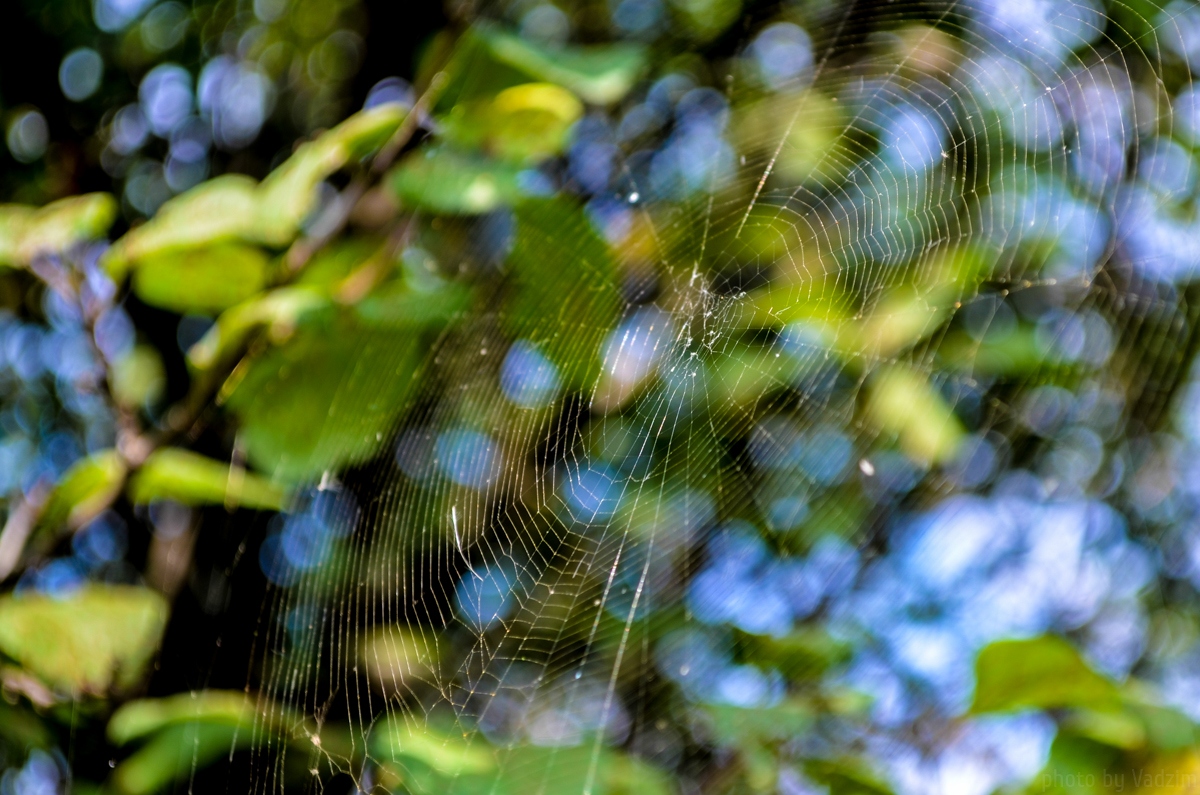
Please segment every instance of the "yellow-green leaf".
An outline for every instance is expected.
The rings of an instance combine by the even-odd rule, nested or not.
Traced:
[[[24,266],[39,254],[60,252],[79,242],[97,238],[106,232],[116,217],[117,207],[114,198],[106,193],[93,193],[58,200],[38,209],[17,205],[0,205],[0,264]]]
[[[328,305],[330,300],[318,290],[308,286],[291,286],[277,289],[231,308],[223,313],[200,341],[190,348],[187,355],[189,365],[199,371],[204,371],[227,359],[241,346],[247,335],[260,326],[269,326],[272,336],[281,339],[290,335],[301,315]]]
[[[447,731],[443,732],[425,724],[418,725],[399,719],[392,719],[385,722],[373,733],[371,742],[373,751],[382,759],[394,760],[408,758],[417,760],[443,776],[478,775],[490,772],[496,768],[496,760],[494,752],[484,739],[477,733],[470,735]]]
[[[1114,683],[1093,670],[1070,643],[1058,636],[1048,635],[1024,640],[1002,640],[990,644],[980,651],[975,664],[976,688],[971,711],[975,713],[1015,711],[1025,709],[1044,709],[1075,706],[1095,706],[1113,702],[1117,696],[1117,689]]]
[[[566,145],[570,128],[582,116],[583,106],[573,94],[561,87],[550,83],[526,83],[504,89],[493,98],[463,104],[455,107],[444,121],[445,136],[461,146],[478,148],[514,162],[535,162],[560,153]]]
[[[74,529],[85,524],[108,506],[122,486],[126,473],[125,461],[115,449],[105,449],[76,462],[63,475],[52,491],[42,515],[40,524],[50,529],[56,529],[64,525]]]
[[[176,448],[167,448],[156,451],[148,458],[131,479],[129,490],[130,500],[139,505],[161,500],[172,500],[190,505],[221,504],[231,507],[241,506],[253,509],[282,510],[287,504],[287,495],[284,489],[259,476],[192,452]]]
[[[11,595],[0,598],[0,650],[52,688],[72,696],[106,694],[113,690],[127,690],[140,680],[147,665],[156,652],[168,614],[168,606],[160,594],[143,587],[90,585],[65,597],[36,594]]]
[[[110,371],[110,384],[113,397],[120,406],[132,409],[149,407],[161,397],[166,383],[165,369],[158,351],[151,345],[138,345],[114,363]]]
[[[226,723],[232,725],[249,724],[254,721],[255,709],[247,694],[241,691],[206,690],[192,693],[183,693],[162,699],[142,699],[126,703],[115,712],[109,722],[107,731],[109,739],[117,745],[123,745],[135,739],[146,736],[174,723],[197,721]]]
[[[145,303],[179,312],[216,312],[243,302],[260,291],[266,283],[268,258],[260,249],[243,244],[225,243],[204,247],[160,252],[143,258],[134,274],[133,289]]]
[[[301,145],[292,156],[261,183],[256,234],[262,241],[274,245],[285,245],[295,236],[301,225],[317,204],[317,186],[327,177],[354,159],[360,158],[383,145],[403,121],[407,109],[398,104],[385,104],[356,114],[314,140]]]
[[[437,645],[418,631],[399,626],[380,628],[369,633],[361,640],[359,648],[359,658],[377,686],[390,695],[399,693],[404,694],[415,684],[424,679],[436,669],[438,662],[438,652]]]
[[[480,26],[477,31],[493,57],[498,61],[537,79],[562,85],[590,103],[603,105],[618,101],[630,90],[647,65],[645,47],[628,43],[588,46],[544,47],[491,26]]]
[[[206,246],[217,243],[255,238],[254,225],[259,203],[256,181],[242,175],[230,174],[214,178],[166,202],[153,219],[130,231],[114,244],[105,257],[105,265],[113,275],[120,275],[130,266],[146,258],[172,251]]]
[[[247,727],[221,722],[198,721],[172,725],[157,734],[144,746],[120,764],[114,772],[111,780],[116,792],[126,795],[150,795],[164,789],[173,782],[185,779],[197,770],[228,756],[232,751],[250,746],[267,738]]]
[[[519,168],[511,164],[490,160],[478,155],[466,154],[443,146],[429,146],[416,151],[407,156],[391,174],[389,181],[397,197],[409,207],[426,209],[436,213],[472,215],[489,212],[516,201],[521,195],[518,179]]]
[[[926,463],[941,463],[954,456],[966,432],[952,410],[926,377],[906,365],[893,365],[882,370],[873,377],[867,398],[867,416],[884,431],[898,436],[901,449],[914,460]]]

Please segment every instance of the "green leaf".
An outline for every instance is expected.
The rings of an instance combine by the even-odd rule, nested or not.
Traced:
[[[744,649],[744,660],[775,667],[790,681],[816,678],[830,668],[847,660],[851,652],[849,645],[835,639],[822,629],[809,628],[796,630],[784,636],[758,635],[736,631],[739,649]]]
[[[173,251],[209,246],[214,244],[256,238],[254,228],[260,200],[256,182],[242,175],[228,174],[207,181],[165,203],[153,219],[130,231],[114,244],[104,258],[105,265],[114,276],[124,273],[127,268],[147,258]]]
[[[0,598],[0,650],[51,687],[74,697],[85,695],[103,696],[112,690],[127,690],[139,682],[147,665],[157,651],[168,614],[168,606],[160,594],[143,587],[89,585],[65,597],[36,594],[11,595]]]
[[[417,725],[400,719],[389,719],[372,734],[372,750],[382,759],[394,761],[415,760],[442,776],[451,777],[487,774],[497,769],[495,752],[478,732],[469,735],[424,724]]]
[[[269,259],[260,249],[242,244],[226,243],[204,247],[155,253],[141,260],[133,278],[133,289],[143,301],[149,304],[181,313],[204,313],[217,312],[242,302],[259,292],[265,285]]]
[[[43,511],[39,525],[53,530],[63,526],[77,528],[88,522],[108,506],[122,487],[127,469],[124,460],[116,450],[106,449],[93,454],[73,464],[63,475],[54,488]]]
[[[901,449],[914,460],[925,463],[938,463],[948,460],[954,456],[965,433],[964,429],[950,407],[923,375],[904,365],[897,364],[882,370],[873,377],[867,401],[867,414],[882,430],[898,435]]]
[[[672,6],[678,13],[678,18],[689,31],[693,37],[703,43],[713,40],[740,18],[742,7],[742,0],[674,0]]]
[[[854,758],[809,760],[805,765],[805,773],[815,781],[827,787],[830,795],[892,795],[892,789],[862,760]]]
[[[1034,330],[1027,327],[1016,327],[1004,334],[989,334],[981,341],[976,341],[964,332],[957,332],[947,336],[938,349],[939,362],[944,368],[987,375],[1015,376],[1029,373],[1046,365],[1045,349],[1039,344]]]
[[[183,693],[166,698],[135,700],[122,705],[113,715],[109,722],[107,731],[109,739],[116,745],[123,745],[135,739],[147,736],[173,724],[189,722],[210,722],[249,726],[254,722],[256,711],[254,705],[244,691],[205,690],[191,693]]]
[[[149,795],[165,788],[173,782],[186,779],[198,770],[228,755],[234,750],[251,746],[267,738],[248,727],[220,722],[191,722],[171,726],[158,733],[151,741],[121,763],[113,773],[112,782],[117,792],[133,795]]]
[[[570,90],[589,103],[604,105],[618,101],[629,92],[648,64],[645,47],[628,43],[588,46],[544,47],[491,26],[481,26],[476,29],[493,58],[536,79],[561,85]]]
[[[558,367],[565,383],[576,387],[591,383],[600,371],[600,344],[618,321],[624,305],[618,286],[618,272],[611,252],[578,207],[561,200],[529,200],[516,207],[517,228],[513,249],[507,261],[512,273],[512,290],[502,319],[513,338],[526,338],[537,344]]]
[[[494,97],[458,105],[442,120],[443,136],[460,147],[476,149],[519,163],[534,163],[562,152],[567,142],[570,129],[583,113],[583,107],[579,100],[567,90],[551,83],[524,83],[504,89]]]
[[[283,510],[287,503],[287,494],[282,488],[259,476],[189,451],[176,448],[166,448],[157,451],[148,457],[131,479],[129,490],[130,500],[136,504],[144,504],[162,500],[172,500],[190,505],[213,504],[267,510]]]
[[[905,286],[893,291],[882,300],[856,331],[851,356],[864,354],[872,359],[889,358],[913,345],[939,328],[948,316],[953,303],[949,291],[942,289],[926,290],[922,291],[910,286]]]
[[[1116,748],[1131,750],[1143,748],[1148,740],[1145,723],[1129,710],[1121,708],[1104,707],[1099,709],[1081,708],[1072,711],[1062,723],[1062,730]]]
[[[390,694],[407,693],[412,686],[425,678],[437,668],[439,660],[439,651],[436,643],[419,630],[415,631],[405,626],[389,626],[374,630],[364,636],[359,645],[359,659],[378,687]]]
[[[233,357],[250,333],[262,326],[268,326],[271,336],[281,341],[290,336],[300,318],[307,313],[328,306],[330,300],[320,291],[308,286],[291,286],[277,289],[231,308],[223,313],[200,341],[190,348],[187,355],[189,365],[199,371],[205,371]]]
[[[383,144],[404,119],[405,111],[400,105],[388,104],[355,114],[331,130],[303,145],[260,184],[242,175],[224,175],[208,181],[166,202],[153,219],[127,233],[107,252],[104,265],[116,277],[144,259],[170,251],[199,248],[237,241],[281,246],[288,245],[316,204],[318,184],[331,174]],[[3,247],[3,231],[0,227],[0,252]]]
[[[516,202],[522,195],[518,182],[519,166],[491,160],[478,155],[467,154],[442,146],[427,146],[410,153],[390,174],[389,183],[398,198],[407,206],[444,214],[477,214],[489,212]]]
[[[160,398],[165,388],[166,379],[165,370],[159,353],[152,345],[136,345],[131,351],[115,362],[110,370],[110,384],[113,398],[120,406],[131,409],[148,408]]]
[[[94,193],[57,200],[39,209],[16,205],[0,205],[0,264],[25,266],[41,253],[57,253],[65,250],[74,244],[99,237],[107,231],[116,217],[117,205],[112,196],[106,193]]]
[[[1015,711],[1025,709],[1044,709],[1073,706],[1096,706],[1115,701],[1117,689],[1114,683],[1094,671],[1080,656],[1074,647],[1061,637],[1048,635],[1026,640],[1003,640],[987,645],[978,655],[975,665],[976,687],[971,713]]]
[[[249,366],[243,378],[232,385],[228,405],[242,423],[241,435],[251,462],[258,469],[286,481],[308,481],[351,464],[365,462],[377,453],[415,385],[422,345],[419,333],[366,328],[342,319],[325,319],[303,323],[289,342],[268,352]]]
[[[34,208],[23,205],[7,204],[0,206],[0,264],[12,266],[24,264],[19,258],[20,243],[26,226],[30,217],[34,213]]]
[[[199,768],[211,763],[235,750],[271,742],[284,732],[285,726],[294,722],[294,716],[270,704],[255,704],[245,692],[209,690],[182,694],[160,699],[144,699],[127,703],[115,712],[108,725],[108,737],[115,745],[123,745],[140,738],[150,737],[149,742],[119,766],[111,779],[118,790],[133,795],[147,795],[193,774]]]
[[[366,325],[395,329],[417,329],[448,322],[468,307],[472,296],[470,289],[463,285],[455,283],[447,283],[435,289],[423,291],[414,290],[401,281],[394,281],[384,286],[354,306],[356,314]]]
[[[535,777],[547,793],[586,793],[589,782],[595,787],[591,791],[600,795],[664,795],[672,791],[669,781],[661,772],[646,764],[589,742],[577,747],[557,747],[518,746],[500,755],[499,788],[515,795],[528,791],[528,782]]]
[[[723,743],[739,745],[745,742],[768,743],[787,740],[803,733],[811,728],[816,717],[811,706],[797,701],[787,701],[776,706],[759,708],[743,707],[721,704],[709,704],[704,707],[704,713],[707,717],[709,726],[719,741]]]
[[[400,125],[406,114],[406,108],[397,104],[386,104],[357,113],[314,140],[301,145],[293,155],[263,181],[260,187],[258,220],[255,230],[258,239],[272,245],[285,245],[296,235],[301,225],[316,206],[318,185],[326,178],[355,159],[361,158],[384,144]]]
[[[22,748],[36,747],[41,748],[49,748],[54,746],[54,737],[50,731],[35,714],[23,708],[0,701],[0,739]]]

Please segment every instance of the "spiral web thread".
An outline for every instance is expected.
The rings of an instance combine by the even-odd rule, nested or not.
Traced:
[[[937,9],[892,3],[883,11],[845,6],[805,21],[815,55],[809,77],[779,90],[811,98],[803,80],[836,104],[826,127],[811,124],[814,99],[799,100],[770,126],[738,133],[726,174],[714,166],[700,190],[666,209],[637,169],[626,164],[617,190],[661,247],[654,263],[660,289],[652,301],[628,305],[604,352],[602,373],[578,399],[563,396],[541,408],[519,408],[500,390],[499,371],[513,337],[546,338],[559,320],[551,306],[522,336],[505,331],[501,309],[477,307],[440,341],[421,376],[431,383],[395,431],[409,466],[372,466],[355,487],[356,508],[337,515],[348,535],[336,563],[274,593],[263,617],[264,706],[253,733],[281,719],[313,739],[312,769],[343,771],[371,792],[377,749],[357,768],[319,742],[324,715],[348,713],[359,753],[387,719],[418,732],[433,727],[470,738],[484,730],[494,742],[589,748],[585,793],[597,791],[605,749],[655,722],[647,708],[669,685],[647,624],[674,610],[684,625],[703,628],[685,599],[689,581],[704,565],[707,546],[740,517],[773,534],[766,471],[793,447],[789,426],[844,428],[852,454],[809,440],[814,459],[782,480],[806,496],[809,516],[825,511],[857,482],[874,504],[857,525],[835,528],[864,554],[880,554],[892,515],[933,503],[956,489],[947,464],[923,464],[921,486],[901,498],[871,484],[884,475],[879,453],[897,450],[896,433],[864,415],[876,374],[898,366],[931,384],[975,435],[1022,436],[1021,400],[1061,359],[1052,330],[1040,365],[1016,376],[979,380],[972,366],[1002,303],[1049,300],[1074,319],[1102,317],[1111,331],[1111,355],[1068,364],[1124,385],[1128,422],[1160,424],[1185,370],[1193,310],[1184,286],[1192,273],[1134,253],[1121,220],[1132,217],[1122,185],[1135,181],[1143,141],[1175,134],[1164,75],[1163,41],[1182,39],[1179,7],[1146,21],[1146,35],[1063,3],[1060,18],[1020,32],[1002,19],[1004,4],[952,4]],[[837,329],[864,328],[905,284],[912,287],[931,330],[901,344],[847,342]],[[256,754],[254,791],[281,790],[284,765],[299,752],[269,739]],[[946,258],[971,243],[990,261],[987,276],[941,288]],[[800,177],[780,173],[796,128],[830,142]],[[549,767],[511,770],[523,762],[501,750],[498,763],[530,793],[557,793]],[[461,604],[508,591],[510,602],[487,627],[465,615]],[[781,286],[766,311],[803,322],[798,327],[752,321],[754,294],[764,286]],[[491,436],[491,447],[437,447],[438,434],[461,425]],[[974,341],[952,367],[937,358],[939,346],[969,321]],[[601,466],[593,453],[600,424],[629,467]],[[377,389],[392,373],[355,371],[345,389]],[[481,482],[463,486],[446,474],[485,460]],[[738,110],[749,78],[739,73],[722,92]],[[842,482],[813,474],[830,457],[841,457]],[[754,275],[747,289],[717,283],[734,268]],[[563,275],[564,302],[587,285]],[[836,292],[851,309],[837,318],[827,298]],[[1018,244],[1037,239],[1059,242],[1032,253]],[[1134,8],[1112,7],[1114,19],[1137,18]],[[833,340],[796,331],[833,328]]]

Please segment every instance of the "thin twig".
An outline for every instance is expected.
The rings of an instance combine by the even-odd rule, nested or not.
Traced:
[[[3,529],[0,533],[0,581],[7,579],[17,568],[26,545],[47,503],[53,486],[47,481],[43,480],[38,482],[26,495],[17,497],[17,503],[10,512]]]

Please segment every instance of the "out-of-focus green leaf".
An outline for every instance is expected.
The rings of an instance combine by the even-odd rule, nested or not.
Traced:
[[[63,251],[76,243],[101,237],[109,228],[117,215],[117,204],[113,197],[106,193],[94,193],[61,199],[34,211],[25,222],[16,251],[16,259],[19,264],[27,263],[40,253]]]
[[[1145,727],[1147,740],[1150,746],[1158,750],[1168,752],[1194,747],[1200,734],[1194,721],[1186,715],[1176,709],[1155,704],[1129,704],[1128,709],[1135,714]]]
[[[904,365],[893,365],[882,370],[873,377],[867,402],[867,414],[883,430],[897,435],[902,449],[914,460],[924,463],[938,463],[948,460],[954,456],[965,433],[961,424],[951,409],[924,376]]]
[[[54,740],[52,733],[35,714],[19,706],[0,701],[0,739],[21,748],[45,748],[52,747]]]
[[[778,351],[758,345],[734,345],[715,358],[713,369],[715,384],[722,398],[738,406],[752,405],[770,391],[787,387],[804,369],[803,364],[790,357],[777,355]]]
[[[220,311],[243,301],[259,292],[265,285],[269,258],[259,249],[245,244],[227,243],[214,246],[158,253],[143,259],[134,273],[133,288],[140,298],[149,304],[181,313],[191,312],[206,313]]]
[[[287,504],[287,495],[285,490],[259,476],[189,451],[176,448],[164,448],[153,453],[131,478],[129,489],[130,500],[137,504],[144,504],[162,500],[172,500],[189,505],[214,504],[265,510],[282,510]]]
[[[564,86],[589,103],[604,105],[618,101],[631,89],[648,64],[644,47],[631,44],[615,44],[581,47],[547,48],[490,26],[478,26],[477,31],[493,58],[534,78]]]
[[[530,781],[537,781],[541,790],[547,793],[575,793],[589,790],[599,795],[665,795],[673,791],[668,779],[661,771],[641,761],[589,743],[580,746],[551,748],[526,745],[494,750],[478,731],[465,732],[423,723],[416,725],[394,719],[386,722],[371,736],[372,755],[385,764],[385,770],[396,780],[388,783],[401,784],[416,795],[460,795],[492,793],[515,795],[528,791]]]
[[[850,322],[851,313],[847,306],[846,297],[831,284],[820,280],[792,285],[760,288],[751,292],[736,304],[731,322],[738,328],[781,328],[790,323],[800,321],[818,331],[832,343],[840,328]]]
[[[811,727],[816,716],[811,706],[798,701],[789,701],[775,706],[758,708],[716,704],[706,705],[705,711],[710,729],[721,742],[739,744],[747,741],[763,743],[786,740],[802,734]]]
[[[366,635],[359,644],[359,659],[378,686],[389,694],[404,694],[416,682],[429,675],[438,665],[439,652],[435,641],[421,633],[405,627],[395,626],[379,628]]]
[[[109,722],[107,732],[109,738],[115,745],[123,745],[135,739],[147,736],[173,724],[191,722],[208,722],[250,726],[256,722],[254,705],[244,691],[205,690],[191,693],[181,693],[167,698],[135,700],[122,705],[113,715]]]
[[[67,470],[55,486],[42,513],[40,525],[54,530],[64,525],[74,529],[85,524],[106,508],[122,487],[127,470],[124,460],[115,449],[106,449],[78,461]]]
[[[127,690],[140,680],[145,668],[156,652],[168,616],[168,605],[159,593],[143,587],[89,585],[65,597],[34,594],[0,597],[0,650],[54,689],[73,696],[89,695],[102,696],[113,690]]]
[[[466,286],[455,283],[447,283],[433,290],[421,291],[412,289],[402,282],[396,281],[384,286],[354,306],[356,314],[366,325],[396,329],[416,329],[446,323],[469,306],[472,294]]]
[[[1143,748],[1147,741],[1146,725],[1137,716],[1127,709],[1118,707],[1096,709],[1082,708],[1073,710],[1065,719],[1062,724],[1064,730],[1112,747],[1130,750]]]
[[[862,760],[853,758],[809,760],[805,765],[805,772],[812,779],[828,788],[829,795],[892,795],[892,789]]]
[[[200,341],[190,348],[187,355],[189,365],[199,371],[208,370],[217,364],[228,360],[240,347],[248,334],[258,327],[267,326],[276,341],[282,341],[290,336],[300,318],[305,314],[329,305],[329,298],[313,287],[298,285],[277,289],[232,308],[223,313]]]
[[[116,202],[111,195],[104,193],[94,193],[58,200],[38,209],[20,205],[0,205],[0,265],[25,266],[39,254],[60,252],[79,242],[97,238],[105,233],[115,219],[117,210]]]
[[[946,368],[986,375],[1015,376],[1029,373],[1045,364],[1045,351],[1039,343],[1033,330],[1025,327],[1017,327],[1004,334],[989,334],[981,341],[975,340],[965,333],[957,332],[947,336],[938,349],[939,362]]]
[[[292,239],[316,205],[318,185],[331,174],[383,145],[399,126],[406,115],[406,108],[397,104],[387,104],[359,112],[314,140],[300,146],[288,160],[264,179],[259,189],[259,212],[255,230],[257,238],[271,245],[284,245]]]
[[[659,771],[643,762],[604,748],[597,749],[591,742],[575,747],[548,748],[526,745],[513,748],[500,754],[500,772],[497,778],[498,788],[514,795],[527,791],[528,782],[536,778],[544,787],[546,792],[573,793],[590,791],[602,795],[665,795],[673,791],[668,779]]]
[[[815,678],[831,667],[847,660],[851,651],[848,645],[835,639],[827,633],[819,629],[801,629],[780,637],[738,632],[738,648],[743,649],[747,661],[775,667],[791,681]]]
[[[948,317],[952,302],[946,290],[920,291],[912,287],[905,287],[896,290],[882,300],[857,331],[856,348],[871,359],[889,357],[913,345],[937,329]]]
[[[493,98],[457,105],[444,120],[445,136],[462,147],[478,148],[502,158],[519,162],[535,162],[560,153],[565,146],[571,126],[582,116],[583,106],[575,96],[559,86],[548,83],[526,83],[502,90]]]
[[[763,157],[775,157],[775,168],[773,172],[792,185],[807,182],[827,183],[841,176],[852,164],[852,160],[839,153],[837,146],[845,131],[846,121],[842,108],[823,91],[811,89],[802,92],[773,94],[734,108],[733,130],[741,151],[755,153]]]
[[[123,745],[140,738],[150,737],[150,741],[120,765],[114,773],[112,781],[118,791],[135,795],[148,795],[162,789],[172,782],[193,775],[196,770],[237,749],[255,746],[275,739],[294,718],[270,704],[256,705],[246,693],[237,691],[203,691],[181,694],[161,699],[148,699],[129,702],[116,711],[108,724],[108,737],[114,744]]]
[[[494,771],[497,766],[495,752],[479,732],[468,734],[443,730],[424,724],[417,725],[398,719],[385,721],[372,735],[372,749],[380,758],[395,761],[407,759],[418,761],[442,776],[450,777],[480,775]]]
[[[624,754],[614,754],[602,760],[606,764],[606,768],[601,774],[601,780],[606,792],[616,795],[669,795],[677,790],[671,783],[669,776],[659,769],[635,757]]]
[[[517,230],[513,249],[508,258],[513,283],[503,320],[513,338],[527,338],[537,345],[559,369],[565,384],[581,386],[592,381],[599,372],[601,343],[618,321],[623,305],[618,286],[618,272],[610,250],[578,208],[562,200],[530,200],[516,207]]]
[[[110,384],[113,397],[119,405],[129,409],[145,408],[157,401],[161,396],[165,387],[165,370],[160,356],[154,347],[147,345],[138,345],[114,363],[110,369]]]
[[[8,204],[0,206],[0,264],[11,266],[21,264],[18,254],[23,233],[30,217],[34,213],[34,208],[23,205]]]
[[[520,169],[516,165],[490,160],[478,155],[467,154],[442,146],[428,146],[410,153],[392,172],[388,180],[397,197],[409,207],[424,209],[437,213],[467,215],[485,213],[516,202],[522,196],[518,179]]]
[[[117,792],[129,795],[148,795],[163,789],[173,782],[188,778],[197,770],[229,755],[232,750],[248,747],[265,738],[247,727],[221,722],[198,721],[169,726],[157,734],[144,746],[120,764],[114,772],[111,781]]]
[[[372,258],[376,256],[385,245],[384,241],[374,236],[352,236],[339,239],[331,243],[316,253],[296,278],[295,284],[322,288],[331,290],[339,283]]]
[[[1108,703],[1095,707],[1078,707],[1070,711],[1062,723],[1063,730],[1115,748],[1131,751],[1137,751],[1148,748],[1156,752],[1170,753],[1195,746],[1198,737],[1196,724],[1187,716],[1176,709],[1142,701],[1127,686],[1122,693],[1121,703]]]
[[[694,38],[702,42],[709,41],[717,37],[738,19],[742,8],[742,0],[674,0],[671,4],[678,14],[678,18],[691,33]]]
[[[202,247],[239,240],[255,238],[254,227],[260,202],[257,184],[251,179],[242,175],[228,174],[209,180],[170,200],[161,207],[154,218],[127,233],[113,245],[105,257],[105,265],[113,275],[120,275],[130,266],[144,259],[172,251]]]
[[[264,354],[230,385],[229,406],[241,421],[248,457],[256,468],[284,481],[304,481],[318,478],[322,473],[367,460],[377,452],[415,385],[415,375],[420,360],[421,336],[411,331],[372,330],[341,319],[303,324],[289,342]]]
[[[200,248],[236,241],[282,246],[290,242],[314,207],[320,182],[345,165],[379,147],[397,129],[405,114],[403,106],[388,104],[358,113],[302,147],[260,184],[242,175],[225,175],[208,181],[166,202],[153,219],[123,236],[105,256],[105,266],[116,277],[146,258],[172,251]]]
[[[996,712],[1076,706],[1094,706],[1113,702],[1118,694],[1114,683],[1094,671],[1071,644],[1061,637],[1048,635],[1026,640],[1005,640],[992,643],[980,651],[975,664],[976,688],[971,711],[975,713]]]

